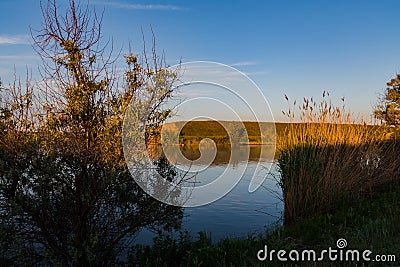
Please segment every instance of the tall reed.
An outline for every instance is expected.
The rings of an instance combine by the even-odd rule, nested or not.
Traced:
[[[334,209],[337,204],[344,200],[349,201],[363,194],[372,193],[380,186],[387,183],[399,180],[399,169],[400,163],[397,157],[398,145],[390,141],[390,133],[386,127],[368,125],[363,122],[357,122],[353,120],[351,113],[346,111],[343,98],[341,106],[335,106],[329,98],[329,94],[324,91],[322,101],[318,104],[312,97],[309,101],[306,97],[301,104],[296,105],[296,101],[289,105],[288,111],[284,112],[291,122],[283,134],[279,136],[277,144],[278,152],[278,167],[281,175],[280,184],[282,188],[285,208],[284,213],[284,222],[289,224],[302,218]],[[297,108],[300,112],[298,116],[294,113]],[[293,123],[296,119],[300,123]],[[289,104],[289,99],[285,97]]]

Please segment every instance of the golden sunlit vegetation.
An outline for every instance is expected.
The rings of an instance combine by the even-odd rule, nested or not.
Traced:
[[[291,120],[295,119],[294,111],[299,107],[301,124],[290,124],[282,134],[278,135],[277,149],[278,153],[277,163],[281,174],[280,183],[282,188],[285,207],[284,212],[285,223],[290,223],[319,213],[323,213],[335,208],[340,201],[352,201],[363,195],[376,193],[381,186],[400,181],[400,161],[398,157],[399,144],[391,140],[391,130],[384,126],[372,126],[352,121],[351,114],[345,111],[344,104],[340,107],[334,106],[326,97],[325,92],[323,100],[319,103],[312,99],[306,99],[297,107],[296,100],[286,113]]]

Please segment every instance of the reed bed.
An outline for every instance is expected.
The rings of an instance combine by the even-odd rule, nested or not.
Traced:
[[[298,120],[302,123],[291,123],[278,138],[277,142],[278,154],[277,163],[281,175],[279,183],[282,188],[284,203],[284,221],[286,225],[303,218],[333,210],[340,203],[344,201],[351,202],[366,194],[374,194],[384,185],[391,183],[398,183],[400,179],[400,162],[397,156],[400,147],[391,137],[391,130],[387,127],[367,124],[362,121],[355,121],[351,113],[346,111],[343,98],[340,106],[334,106],[325,91],[322,99],[318,104],[312,97],[309,101],[306,97],[301,104],[297,105],[295,100],[285,113],[292,122]],[[295,114],[295,110],[299,110],[299,115]]]

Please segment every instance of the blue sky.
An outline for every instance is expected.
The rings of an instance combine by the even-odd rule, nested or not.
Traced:
[[[370,115],[379,93],[383,92],[385,85],[400,69],[400,42],[398,12],[400,8],[400,1],[393,0],[371,1],[329,1],[325,0],[307,1],[167,1],[91,0],[90,5],[101,11],[104,7],[103,36],[112,38],[116,48],[127,51],[129,41],[135,50],[140,51],[142,46],[141,29],[148,38],[151,34],[150,25],[156,36],[158,49],[165,51],[167,62],[172,65],[182,59],[183,62],[197,60],[214,61],[233,66],[246,74],[257,83],[269,102],[273,113],[277,121],[285,121],[280,112],[286,108],[284,93],[291,98],[319,97],[325,89],[330,92],[333,99],[346,98],[346,103],[352,112],[366,116]],[[40,62],[31,46],[29,27],[40,28],[41,20],[39,0],[1,0],[0,5],[0,76],[3,82],[11,82],[15,66],[18,75],[25,76],[25,65],[36,73],[36,67]],[[59,1],[59,5],[66,5],[67,1]]]

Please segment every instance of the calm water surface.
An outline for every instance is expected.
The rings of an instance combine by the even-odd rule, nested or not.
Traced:
[[[280,198],[282,194],[280,189],[277,185],[278,172],[273,161],[273,147],[268,148],[259,146],[250,146],[250,155],[244,153],[249,147],[240,146],[232,150],[228,147],[218,147],[217,154],[212,164],[203,170],[198,172],[196,176],[196,180],[203,184],[209,182],[216,178],[224,171],[233,176],[237,174],[237,170],[247,165],[246,170],[242,178],[236,186],[226,195],[220,199],[210,204],[204,206],[192,208],[184,208],[184,217],[182,226],[182,230],[186,230],[194,236],[200,231],[204,231],[212,237],[213,241],[217,241],[225,237],[241,237],[246,236],[250,233],[254,234],[263,232],[267,228],[277,223],[280,223],[283,210],[283,204]],[[261,187],[253,193],[248,192],[249,183],[254,175],[261,176],[266,178]],[[144,244],[151,244],[154,234],[144,229],[137,237],[136,242]],[[198,149],[190,147],[181,148],[182,153],[189,159],[195,159],[199,157],[199,153]],[[202,169],[201,163],[192,169]],[[258,162],[262,167],[255,173]],[[235,160],[229,164],[229,158],[234,156]]]

